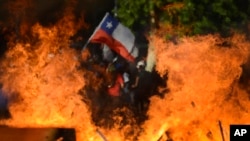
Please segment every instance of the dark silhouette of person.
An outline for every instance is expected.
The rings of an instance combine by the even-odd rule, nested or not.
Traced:
[[[145,65],[139,65],[138,68],[138,73],[135,79],[135,83],[131,86],[133,90],[132,94],[134,97],[134,103],[139,112],[141,112],[145,110],[145,104],[148,104],[149,102],[149,97],[151,93],[151,81],[152,81],[151,77],[151,73],[145,70]]]

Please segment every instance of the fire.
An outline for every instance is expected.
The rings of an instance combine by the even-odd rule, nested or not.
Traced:
[[[148,112],[149,120],[145,122],[144,126],[145,132],[141,135],[140,140],[154,140],[158,139],[167,132],[168,138],[172,138],[174,140],[202,140],[207,141],[212,140],[214,141],[221,140],[224,135],[225,140],[229,140],[229,124],[245,124],[249,123],[250,114],[246,109],[250,106],[247,91],[239,87],[239,79],[242,73],[241,65],[247,62],[249,54],[248,48],[250,44],[241,35],[236,35],[230,39],[231,47],[219,46],[220,43],[225,41],[219,37],[214,35],[209,35],[207,36],[184,38],[176,45],[170,42],[166,42],[157,36],[152,36],[151,42],[155,48],[157,57],[156,68],[162,75],[168,72],[168,79],[167,84],[170,92],[166,94],[164,98],[154,97],[151,98],[151,104]],[[222,126],[224,132],[222,136],[219,126]],[[222,125],[218,125],[220,121]]]
[[[10,119],[0,121],[1,124],[16,127],[38,127],[75,128],[77,133],[78,140],[87,139],[92,140],[97,137],[94,126],[91,121],[89,112],[87,107],[82,100],[82,96],[78,94],[80,89],[86,84],[83,77],[84,72],[78,68],[79,66],[79,54],[73,49],[69,47],[70,43],[70,37],[74,35],[79,28],[84,28],[85,26],[82,21],[77,21],[71,13],[73,9],[69,8],[65,10],[65,16],[54,25],[47,27],[43,27],[38,23],[33,25],[22,41],[22,35],[18,39],[14,38],[9,39],[8,45],[9,49],[1,62],[1,81],[4,85],[3,90],[9,99],[10,99],[9,108],[11,115]],[[21,23],[26,25],[26,22]],[[24,25],[23,27],[28,27]]]
[[[148,61],[149,62],[148,70],[152,70],[154,63],[156,64],[156,70],[163,76],[168,74],[167,87],[170,91],[165,93],[163,98],[156,96],[152,96],[150,100],[150,105],[147,114],[150,117],[141,125],[137,124],[133,114],[126,107],[120,108],[115,108],[109,111],[115,124],[110,128],[100,125],[95,124],[92,117],[95,113],[95,102],[89,102],[81,91],[88,86],[92,85],[93,89],[97,91],[105,79],[96,77],[94,73],[89,71],[85,68],[81,68],[80,60],[84,62],[89,54],[87,50],[82,53],[70,47],[70,39],[79,29],[88,27],[83,20],[76,19],[73,13],[76,1],[70,1],[64,12],[63,17],[54,24],[47,26],[37,23],[33,24],[24,20],[20,22],[20,31],[16,36],[15,32],[8,40],[8,50],[1,61],[0,82],[3,83],[3,90],[10,101],[9,108],[11,115],[11,119],[0,120],[0,124],[15,127],[52,127],[75,128],[76,132],[77,141],[101,141],[105,140],[120,141],[130,141],[136,139],[140,141],[154,141],[172,139],[178,141],[184,140],[219,141],[224,137],[225,141],[229,141],[229,124],[238,124],[249,123],[250,115],[248,110],[249,106],[249,92],[246,87],[250,84],[240,85],[239,80],[243,73],[242,65],[247,63],[249,55],[249,47],[250,43],[240,35],[235,34],[232,38],[225,40],[216,35],[212,35],[192,37],[184,37],[176,44],[165,41],[156,34],[151,35]],[[32,1],[25,1],[28,3],[11,3],[12,7],[10,6],[13,15],[19,11],[27,10],[33,6]],[[98,66],[91,66],[97,70],[103,72]],[[25,12],[13,17],[25,16]],[[123,125],[123,120],[127,120],[127,124]],[[229,46],[223,43],[230,42]],[[100,122],[107,120],[105,117]],[[126,113],[126,115],[119,114]]]

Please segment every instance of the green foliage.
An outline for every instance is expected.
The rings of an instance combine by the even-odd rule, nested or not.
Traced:
[[[203,34],[217,32],[228,34],[230,32],[230,28],[236,28],[237,26],[238,25],[243,23],[247,21],[247,17],[249,16],[249,13],[245,10],[240,7],[243,5],[239,5],[235,4],[236,0],[209,0],[211,1],[204,0],[200,1],[196,0],[184,0],[183,2],[184,6],[181,10],[180,8],[178,12],[175,16],[179,17],[179,19],[178,23],[180,26],[187,25],[191,29],[189,33],[187,34]]]
[[[118,17],[124,24],[133,29],[136,29],[141,26],[150,25],[150,19],[152,16],[157,18],[159,22],[167,22],[176,28],[177,32],[188,32],[184,34],[188,34],[190,35],[197,34],[203,34],[216,32],[225,33],[229,32],[231,28],[235,28],[246,23],[249,18],[250,14],[250,1],[246,0],[117,0],[118,4],[118,9],[117,11]],[[179,29],[176,27],[180,27]]]
[[[122,21],[122,23],[131,28],[135,26],[136,25],[145,25],[143,24],[147,23],[147,19],[148,19],[150,15],[150,11],[152,8],[151,2],[148,2],[148,0],[117,0],[117,4],[118,10],[116,11],[112,11],[117,13],[117,17]]]

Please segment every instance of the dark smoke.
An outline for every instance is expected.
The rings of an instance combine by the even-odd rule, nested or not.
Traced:
[[[65,9],[69,8],[69,7],[73,9],[73,13],[76,18],[76,22],[80,20],[86,21],[84,22],[89,25],[87,29],[82,29],[77,32],[75,37],[72,37],[72,40],[76,40],[80,37],[83,38],[80,45],[84,44],[91,34],[105,13],[106,12],[111,12],[113,8],[113,0],[104,1],[98,0],[55,0],[51,1],[37,0],[0,0],[0,47],[1,45],[0,53],[1,57],[7,49],[6,43],[10,40],[10,37],[20,41],[21,40],[27,41],[28,36],[30,36],[31,32],[31,27],[35,24],[39,23],[41,25],[45,27],[52,26],[57,23],[61,19],[62,19],[64,15]]]
[[[1,0],[0,20],[4,27],[5,26],[13,26],[13,24],[19,24],[24,21],[30,24],[34,24],[34,23],[38,22],[43,25],[45,25],[52,24],[60,19],[62,15],[64,7],[67,5],[66,1],[58,0],[49,1],[37,0],[10,0],[12,1],[6,0]],[[15,22],[13,23],[10,22]]]
[[[246,63],[242,65],[242,73],[240,77],[240,81],[239,81],[241,86],[245,88],[250,95],[250,87],[249,89],[250,81],[250,57]]]

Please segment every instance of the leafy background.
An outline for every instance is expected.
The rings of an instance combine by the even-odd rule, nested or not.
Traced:
[[[193,35],[197,34],[218,33],[218,31],[222,35],[226,36],[230,35],[232,29],[238,30],[247,25],[250,13],[250,4],[249,0],[135,0],[117,0],[117,10],[112,12],[117,13],[117,17],[127,26],[133,30],[137,30],[141,28],[145,29],[159,26],[160,24],[162,25],[174,27],[175,31],[178,35]]]

